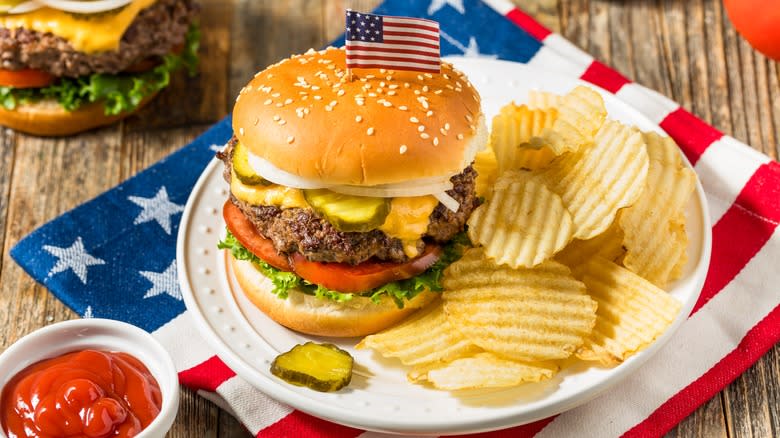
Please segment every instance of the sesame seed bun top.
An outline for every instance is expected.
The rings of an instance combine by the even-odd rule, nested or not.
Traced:
[[[460,172],[471,163],[476,152],[485,146],[487,136],[478,93],[465,76],[448,63],[442,62],[440,74],[384,69],[357,69],[352,71],[352,81],[346,71],[344,49],[329,48],[318,52],[313,50],[284,60],[257,74],[239,94],[233,113],[233,128],[236,136],[252,153],[265,159],[278,168],[303,178],[334,184],[369,185],[399,183],[420,178],[449,176]]]

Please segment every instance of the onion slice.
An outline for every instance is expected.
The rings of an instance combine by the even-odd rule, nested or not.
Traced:
[[[11,14],[21,14],[30,12],[39,9],[45,5],[38,0],[30,0],[19,4],[9,9],[6,13]]]
[[[303,189],[313,189],[326,188],[319,182],[303,178],[280,169],[276,167],[268,161],[256,155],[248,153],[248,161],[251,168],[265,179],[273,183],[289,187]]]
[[[339,193],[356,196],[377,197],[407,197],[424,196],[434,194],[452,189],[453,186],[451,182],[447,181],[442,183],[423,185],[409,185],[405,183],[402,185],[389,184],[385,185],[365,186],[341,185],[326,187],[332,191]]]
[[[453,198],[445,192],[433,193],[433,196],[442,204],[454,213],[456,213],[460,206],[459,202]]]
[[[52,8],[68,12],[76,13],[89,14],[103,12],[113,10],[124,6],[132,2],[132,0],[97,0],[87,1],[65,0],[37,0],[40,2]]]

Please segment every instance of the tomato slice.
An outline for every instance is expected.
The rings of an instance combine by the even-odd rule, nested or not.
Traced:
[[[19,88],[36,88],[48,86],[54,82],[56,77],[44,71],[32,69],[14,70],[0,69],[0,86],[3,86]]]
[[[351,265],[343,263],[329,263],[310,261],[301,255],[297,253],[292,256],[292,264],[294,272],[311,283],[318,284],[337,291],[348,293],[356,293],[365,292],[393,281],[405,279],[421,274],[429,268],[440,258],[442,250],[438,245],[428,244],[420,256],[404,263],[366,261],[357,265]]]
[[[276,268],[286,271],[291,271],[293,270],[286,256],[278,253],[273,245],[272,241],[260,235],[252,223],[243,213],[238,207],[228,200],[223,207],[223,216],[229,230],[243,246],[255,255]]]

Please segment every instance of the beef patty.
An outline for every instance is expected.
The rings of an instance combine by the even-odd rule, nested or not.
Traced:
[[[199,11],[197,4],[192,0],[159,0],[149,7],[141,11],[123,35],[118,51],[101,52],[89,54],[75,50],[68,41],[51,33],[42,33],[23,28],[9,29],[0,27],[0,68],[9,70],[34,69],[46,71],[58,77],[77,77],[95,73],[117,74],[135,63],[148,57],[165,55],[172,52],[175,47],[184,43],[187,30]],[[89,20],[91,16],[85,15],[83,20]]]
[[[366,232],[342,232],[337,230],[325,219],[309,208],[292,208],[284,209],[274,206],[255,206],[239,200],[232,195],[230,199],[252,222],[259,233],[272,241],[277,251],[285,254],[300,253],[309,260],[328,262],[339,262],[357,264],[372,258],[397,262],[408,261],[400,239],[393,238],[378,230]],[[418,250],[422,250],[425,244],[424,240],[443,243],[449,240],[462,230],[469,216],[478,203],[475,191],[476,172],[470,165],[463,172],[452,177],[453,189],[446,192],[461,204],[457,212],[453,212],[440,203],[435,208],[430,217],[427,232],[417,243]],[[225,150],[217,155],[225,164],[224,177],[229,183],[232,177],[232,156],[236,138],[233,137]]]

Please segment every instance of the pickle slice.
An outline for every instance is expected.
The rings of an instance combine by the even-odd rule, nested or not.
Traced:
[[[249,185],[256,185],[260,184],[265,185],[270,185],[271,183],[260,176],[254,170],[249,164],[249,158],[247,149],[239,141],[234,147],[232,161],[234,173],[242,183]]]
[[[344,232],[366,232],[377,228],[383,224],[390,211],[391,203],[391,198],[368,197],[354,196],[336,193],[326,189],[316,189],[312,190],[304,190],[304,195],[307,201],[316,212],[323,216],[338,230]]]
[[[277,356],[271,365],[270,371],[274,375],[289,383],[299,386],[304,386],[317,391],[326,392],[337,391],[350,383],[352,375],[353,360],[352,355],[332,344],[319,344],[312,342],[308,342],[302,345],[297,345],[287,352]]]

